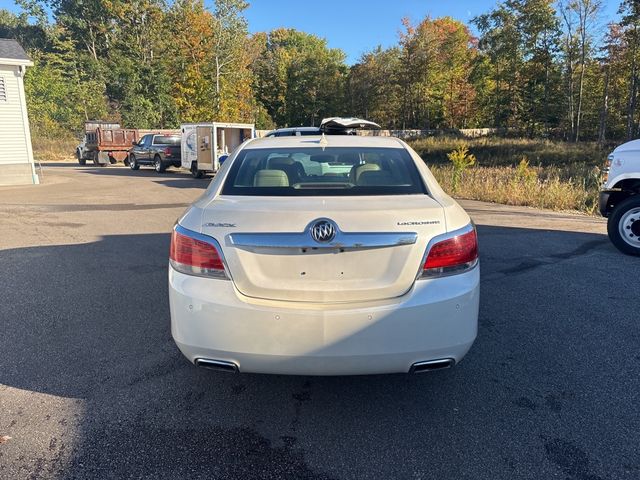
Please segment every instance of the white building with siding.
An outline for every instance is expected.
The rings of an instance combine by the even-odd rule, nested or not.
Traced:
[[[6,39],[0,38],[0,185],[39,184],[34,164],[23,79],[27,66],[33,66],[32,62],[18,42],[12,39]]]

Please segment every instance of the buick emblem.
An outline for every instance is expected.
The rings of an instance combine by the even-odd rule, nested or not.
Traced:
[[[330,221],[326,220],[319,220],[313,224],[310,230],[311,237],[318,243],[326,243],[331,241],[335,238],[336,232],[336,228],[334,224]]]

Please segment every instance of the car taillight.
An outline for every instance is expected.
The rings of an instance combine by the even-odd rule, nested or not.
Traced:
[[[172,155],[171,154],[171,149],[168,147],[167,146],[164,150],[164,154],[168,156]]]
[[[170,263],[173,268],[179,272],[190,275],[209,277],[223,279],[228,279],[222,257],[214,239],[198,233],[190,231],[178,226],[172,232],[170,251]]]
[[[470,227],[471,229],[467,231],[439,241],[433,244],[427,253],[422,272],[422,277],[433,277],[442,276],[459,273],[469,270],[476,266],[478,259],[478,251],[477,234],[474,227]]]

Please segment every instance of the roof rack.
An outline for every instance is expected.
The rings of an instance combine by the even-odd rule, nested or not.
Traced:
[[[375,123],[364,119],[354,118],[330,117],[322,120],[320,124],[320,132],[325,134],[340,135],[355,135],[357,129],[380,129],[381,127]]]

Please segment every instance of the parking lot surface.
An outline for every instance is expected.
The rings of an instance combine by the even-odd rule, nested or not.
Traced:
[[[171,340],[166,275],[170,228],[179,215],[209,183],[175,171],[160,175],[146,168],[135,173],[123,167],[98,168],[59,164],[45,166],[43,186],[0,187],[0,478],[114,478],[477,479],[554,478],[583,480],[640,478],[640,282],[640,259],[621,255],[608,241],[604,219],[474,202],[462,202],[478,225],[482,268],[482,292],[478,341],[456,368],[417,376],[401,375],[358,377],[294,377],[220,373],[197,369],[184,359]]]

